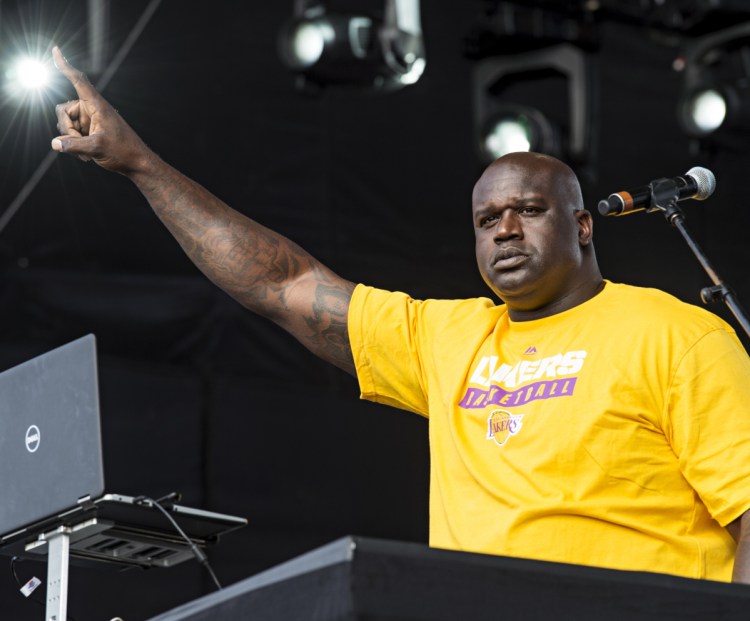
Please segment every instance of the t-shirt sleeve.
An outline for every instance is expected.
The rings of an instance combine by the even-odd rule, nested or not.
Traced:
[[[350,340],[362,398],[404,409],[427,416],[428,412],[427,389],[421,362],[417,322],[421,303],[402,293],[385,291],[362,285],[358,285],[353,294],[350,306],[348,322]]]
[[[667,404],[669,411],[669,435],[684,476],[699,495],[715,520],[724,527],[750,508],[750,360],[735,335],[725,329],[717,329],[707,333],[687,351],[679,362],[670,385]]]

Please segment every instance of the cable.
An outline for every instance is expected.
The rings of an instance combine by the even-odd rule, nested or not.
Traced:
[[[175,529],[189,546],[195,557],[202,566],[207,570],[218,590],[222,590],[222,587],[209,563],[207,556],[203,550],[202,551],[183,530],[176,521],[162,505],[159,501],[153,499],[147,496],[139,496],[134,499],[137,504],[145,505],[149,503],[163,513],[163,514],[170,522]]]
[[[15,580],[19,588],[19,590],[22,586],[19,578],[17,573],[15,569],[15,564],[19,558],[16,556],[11,557],[10,566],[11,573]]]
[[[11,559],[10,564],[10,570],[13,577],[20,591],[23,587],[23,586],[16,570],[16,563],[24,559],[14,555]],[[34,594],[29,594],[25,599],[43,607],[46,608],[46,603],[37,599],[32,596]],[[66,617],[68,621],[77,621],[73,616],[68,614]]]

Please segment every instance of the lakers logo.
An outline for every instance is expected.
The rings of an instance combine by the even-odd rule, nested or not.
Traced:
[[[503,410],[493,410],[488,417],[488,423],[487,440],[493,440],[500,446],[504,445],[510,437],[516,435],[521,429],[523,415],[514,415],[507,411]]]

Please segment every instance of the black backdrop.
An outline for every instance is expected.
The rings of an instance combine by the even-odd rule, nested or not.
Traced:
[[[252,316],[199,275],[127,180],[61,155],[0,237],[0,361],[5,368],[91,331],[98,337],[107,488],[120,493],[160,495],[179,489],[188,504],[248,517],[249,527],[228,537],[209,555],[221,580],[230,583],[347,533],[423,542],[427,539],[428,452],[425,420],[357,400],[356,382],[322,363],[271,324]],[[104,93],[159,154],[241,211],[292,238],[346,278],[426,297],[487,295],[474,263],[470,210],[471,188],[481,169],[472,144],[471,72],[475,62],[464,56],[464,40],[480,13],[481,1],[430,0],[422,5],[429,68],[417,85],[385,96],[330,90],[313,97],[300,94],[276,55],[276,33],[291,13],[291,2],[198,2],[165,0]],[[690,204],[687,223],[742,300],[750,296],[745,270],[750,252],[744,242],[749,220],[742,193],[748,153],[719,151],[710,158],[692,156],[674,115],[681,77],[671,69],[676,50],[651,40],[643,26],[606,21],[600,23],[598,149],[583,187],[588,208],[611,192],[704,165],[715,171],[720,185],[710,204]],[[680,237],[657,214],[607,220],[595,215],[596,244],[603,272],[609,279],[662,288],[693,303],[707,279]],[[118,573],[72,568],[70,613],[75,619],[144,618],[211,590],[207,579],[192,562],[168,571]],[[6,99],[0,112],[0,194],[8,205],[47,152],[55,121],[51,104],[23,108]],[[19,31],[38,32],[60,44],[74,64],[84,56],[85,1],[2,2],[3,41]],[[41,608],[22,599],[8,572],[0,580],[2,618],[39,619]],[[123,40],[147,2],[112,2],[112,50]],[[25,562],[17,566],[22,579],[44,574],[44,566]]]

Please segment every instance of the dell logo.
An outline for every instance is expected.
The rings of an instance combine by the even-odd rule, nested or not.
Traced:
[[[27,430],[25,436],[25,445],[27,450],[32,453],[36,451],[39,447],[40,441],[40,432],[39,428],[35,425],[31,425]]]

